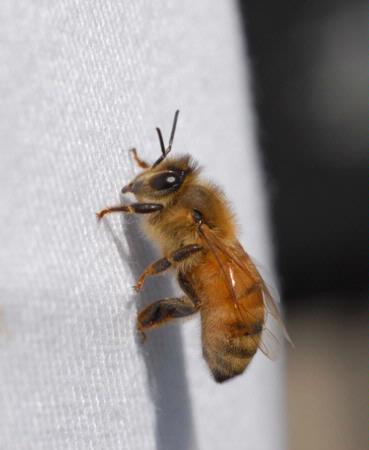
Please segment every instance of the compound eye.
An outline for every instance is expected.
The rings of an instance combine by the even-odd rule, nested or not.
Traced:
[[[196,223],[197,223],[201,224],[203,221],[203,217],[202,213],[198,210],[197,209],[193,209],[193,217]]]
[[[182,181],[183,176],[181,176],[181,173],[177,173],[173,171],[166,171],[154,177],[150,181],[150,186],[154,189],[160,191],[176,190],[180,185]]]

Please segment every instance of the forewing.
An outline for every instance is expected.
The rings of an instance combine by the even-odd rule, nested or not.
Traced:
[[[276,302],[270,292],[264,281],[261,279],[262,284],[263,288],[263,296],[264,304],[268,313],[270,313],[275,320],[276,320],[280,327],[282,331],[284,336],[293,348],[294,345],[290,337],[278,307],[277,306]]]
[[[222,258],[222,251],[218,241],[220,241],[216,236],[206,225],[202,225],[199,229],[199,233],[203,240],[205,245],[213,254],[219,266],[220,271],[224,278],[229,290],[231,297],[236,304],[237,299],[234,285],[230,269],[230,265],[223,262],[224,258]],[[225,251],[225,246],[223,245],[221,246],[224,247],[223,255]]]
[[[252,279],[255,283],[259,285],[262,291],[265,310],[276,320],[282,331],[287,341],[293,346],[291,339],[287,331],[279,310],[274,299],[252,260],[238,241],[231,246],[225,245],[221,238],[218,237],[215,232],[205,225],[202,225],[199,231],[205,242],[207,247],[214,255],[219,265],[221,271],[226,280],[228,287],[237,307],[237,300],[232,277],[232,266],[235,265],[248,277]],[[268,328],[264,326],[261,340],[259,347],[263,353],[271,359],[275,359],[276,349],[278,347],[279,341]],[[250,311],[243,312],[252,317]]]

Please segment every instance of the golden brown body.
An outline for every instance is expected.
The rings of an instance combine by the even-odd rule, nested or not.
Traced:
[[[209,252],[201,263],[196,266],[187,274],[201,300],[201,317],[203,354],[216,380],[222,381],[239,374],[243,372],[257,351],[264,322],[264,308],[262,291],[250,277],[245,277],[237,267],[232,266],[236,297],[233,298],[224,276],[219,269],[219,264],[214,255]],[[219,260],[225,269],[228,265],[227,257]]]
[[[160,247],[163,257],[149,266],[143,273],[135,286],[137,291],[141,289],[146,276],[158,274],[170,268],[176,270],[179,283],[185,295],[179,298],[164,299],[154,302],[139,313],[137,321],[138,328],[142,332],[158,327],[170,320],[190,315],[200,311],[201,315],[203,354],[216,381],[221,382],[243,372],[262,343],[261,338],[265,320],[266,298],[271,299],[261,278],[252,262],[237,240],[233,216],[223,195],[217,187],[199,180],[199,170],[190,157],[167,158],[172,144],[177,117],[177,112],[169,145],[165,150],[160,131],[158,131],[163,154],[153,166],[141,161],[134,150],[134,158],[144,171],[123,189],[123,193],[130,192],[136,196],[138,203],[107,208],[98,213],[99,219],[111,212],[122,212],[146,214],[144,223],[145,231]],[[272,306],[272,313],[278,311]]]
[[[219,252],[215,256],[199,231],[199,225],[193,220],[192,209],[208,212],[203,214],[205,223],[210,223],[217,233],[222,244],[227,248],[232,249],[232,245],[239,245],[236,239],[234,221],[223,195],[214,186],[192,181],[188,185],[184,186],[180,196],[161,212],[146,220],[145,230],[160,246],[163,254],[167,256],[180,247],[193,243],[201,245],[205,251],[188,258],[176,266],[177,272],[183,273],[193,288],[200,303],[203,351],[204,357],[217,381],[225,380],[243,372],[257,350],[264,321],[264,308],[262,291],[256,280],[236,266],[229,257]],[[233,271],[234,285],[233,293],[228,284],[226,273],[222,273],[220,264],[225,271],[230,269]],[[235,293],[236,299],[231,295]]]

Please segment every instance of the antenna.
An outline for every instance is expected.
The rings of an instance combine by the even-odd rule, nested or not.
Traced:
[[[157,133],[159,138],[160,145],[163,157],[165,157],[166,153],[166,151],[162,134],[160,128],[156,128]]]
[[[176,127],[178,119],[179,114],[179,110],[178,109],[175,113],[174,119],[173,122],[172,129],[169,142],[169,143],[166,154],[167,153],[169,153],[171,149],[173,143]]]
[[[179,114],[179,110],[178,109],[175,113],[170,137],[168,146],[169,147],[165,148],[164,142],[160,128],[156,128],[156,129],[159,139],[162,154],[159,158],[153,165],[152,167],[156,166],[164,160],[169,153],[171,151],[175,133]]]

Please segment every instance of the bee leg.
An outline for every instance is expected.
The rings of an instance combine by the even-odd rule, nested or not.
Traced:
[[[165,258],[161,258],[150,265],[146,268],[142,274],[141,274],[134,287],[135,291],[137,292],[141,289],[143,284],[146,277],[146,276],[155,275],[163,272],[167,270],[172,264],[169,259]]]
[[[130,205],[121,205],[110,207],[105,208],[100,211],[96,214],[98,220],[102,219],[106,215],[115,212],[124,212],[130,214],[148,214],[153,213],[159,211],[163,208],[163,205],[155,203],[134,203]]]
[[[179,272],[178,275],[177,279],[180,286],[183,291],[192,301],[195,305],[199,307],[200,305],[200,301],[196,293],[194,288],[183,272]]]
[[[141,288],[144,283],[146,276],[155,275],[163,272],[170,268],[174,262],[175,263],[180,262],[198,252],[203,248],[196,244],[191,244],[180,248],[172,253],[169,258],[162,258],[156,261],[147,267],[138,279],[136,284],[134,287],[137,293]]]
[[[204,249],[203,248],[203,247],[197,244],[191,244],[182,247],[178,249],[172,253],[170,259],[174,261],[175,262],[180,262],[186,259],[196,253]]]
[[[148,330],[153,328],[157,328],[161,326],[172,319],[181,318],[191,315],[197,312],[200,307],[192,301],[188,296],[184,296],[179,298],[168,298],[157,301],[148,306],[139,312],[137,319],[137,328],[143,335],[145,330]]]
[[[133,159],[140,168],[146,169],[150,167],[150,165],[139,157],[136,148],[132,148],[130,151],[132,155]]]

